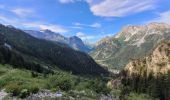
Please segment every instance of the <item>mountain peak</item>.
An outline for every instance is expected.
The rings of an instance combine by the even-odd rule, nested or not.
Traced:
[[[52,30],[46,29],[41,29],[40,32],[49,33],[55,33],[51,31]]]
[[[101,45],[105,43],[107,43],[113,39],[112,37],[107,36],[101,39],[101,40],[97,42],[95,46],[97,46]]]
[[[146,27],[154,29],[152,28],[170,28],[170,25],[165,23],[160,23],[155,22],[151,23],[147,25],[146,26]]]
[[[76,36],[72,36],[69,38],[76,39],[80,39],[80,38]]]
[[[170,25],[169,25],[165,23],[159,23],[153,22],[155,23],[146,24],[148,25],[134,26],[130,25],[123,27],[122,31],[115,36],[115,38],[123,38],[125,42],[126,41],[132,40],[130,39],[133,37],[135,36],[133,35],[138,35],[134,37],[136,37],[136,40],[138,40],[138,38],[142,38],[143,36],[143,38],[148,35],[155,34],[160,34],[160,35],[162,34],[161,30],[167,30],[167,32],[169,28],[170,30]]]
[[[15,28],[15,27],[11,25],[7,25],[8,28]]]
[[[152,23],[150,24],[138,26],[128,26],[124,27],[124,29],[117,34],[116,37],[105,38],[98,42],[96,46],[95,47],[95,51],[93,51],[90,53],[93,58],[99,63],[105,66],[111,67],[113,68],[117,68],[125,66],[125,64],[127,64],[131,58],[137,58],[142,57],[151,52],[152,48],[160,42],[160,41],[165,40],[169,40],[170,34],[170,28],[168,24],[160,23]]]
[[[153,23],[151,23],[144,25],[128,25],[124,27],[123,26],[122,32],[132,32],[138,30],[143,30],[147,28],[153,28],[151,29],[156,28],[170,28],[170,25],[169,25],[165,23],[151,22]]]
[[[44,30],[39,31],[41,32],[37,31],[30,30],[24,31],[27,33],[37,38],[39,38],[52,41],[57,42],[64,44],[66,44],[71,47],[77,50],[88,52],[91,50],[87,47],[89,46],[86,46],[80,38],[76,36],[73,36],[68,38],[58,33],[52,32],[51,30],[47,29]]]

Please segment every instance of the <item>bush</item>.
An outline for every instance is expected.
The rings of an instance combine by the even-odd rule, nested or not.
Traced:
[[[106,83],[98,79],[97,79],[90,81],[88,85],[86,86],[90,89],[91,89],[97,93],[100,93],[107,94],[111,91],[108,87],[107,89]]]
[[[61,90],[65,91],[69,91],[72,87],[72,85],[70,80],[64,80],[60,82],[59,81],[58,85]]]
[[[31,86],[29,89],[30,92],[34,94],[38,92],[39,91],[39,87],[37,86]]]
[[[141,94],[131,93],[124,99],[129,100],[152,100],[154,99],[149,96],[145,94]],[[155,98],[154,100],[156,100]]]
[[[29,96],[30,92],[26,89],[22,89],[20,93],[20,97],[23,98],[27,98],[25,97]]]
[[[21,90],[21,86],[16,83],[11,83],[5,86],[6,90],[8,93],[12,93],[13,96],[18,96],[20,94]]]
[[[4,80],[0,80],[0,89],[4,87],[7,82]]]

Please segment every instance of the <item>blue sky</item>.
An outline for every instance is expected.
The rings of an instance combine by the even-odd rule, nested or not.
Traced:
[[[0,23],[7,25],[12,25],[18,28],[25,29],[31,29],[36,30],[45,29],[49,29],[56,32],[68,37],[71,36],[76,35],[83,39],[83,40],[88,41],[93,43],[104,37],[108,36],[112,36],[121,30],[122,27],[129,25],[141,25],[146,24],[152,22],[164,22],[170,24],[170,0],[0,0]]]

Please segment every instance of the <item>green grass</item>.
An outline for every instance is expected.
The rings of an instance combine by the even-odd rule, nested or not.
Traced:
[[[12,83],[20,83],[22,85],[27,85],[32,86],[32,85],[36,86],[36,85],[40,87],[44,87],[45,80],[44,80],[42,76],[39,76],[35,78],[33,78],[30,71],[24,70],[15,69],[8,65],[0,65],[0,74],[1,72],[0,77],[0,86],[1,88],[6,85]]]
[[[34,73],[28,70],[12,68],[12,66],[8,65],[1,65],[0,63],[0,89],[6,89],[6,91],[20,97],[24,97],[28,95],[30,93],[35,93],[40,89],[46,89],[50,90],[54,92],[60,90],[67,94],[65,95],[70,95],[74,96],[75,95],[79,95],[83,97],[96,98],[97,98],[98,94],[101,93],[108,93],[109,91],[106,86],[106,80],[104,80],[98,77],[88,76],[79,76],[73,75],[70,73],[61,71],[56,71],[55,74],[44,75],[39,73],[35,73],[37,74],[35,75],[32,74]],[[82,94],[78,92],[80,91],[85,91],[85,94]],[[94,95],[86,91],[90,91],[93,92]],[[77,92],[73,92],[73,91],[77,91]]]
[[[154,98],[154,99],[146,94],[140,94],[134,93],[130,93],[126,98],[126,100],[158,100]]]

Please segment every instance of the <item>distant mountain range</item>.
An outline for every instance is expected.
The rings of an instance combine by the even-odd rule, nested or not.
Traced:
[[[90,56],[85,53],[78,51],[74,50],[71,48],[63,44],[42,39],[39,39],[32,36],[19,29],[12,27],[5,26],[1,24],[0,25],[0,63],[9,64],[21,68],[29,69],[30,70],[44,73],[57,70],[60,68],[60,69],[65,70],[71,72],[75,74],[93,74],[95,75],[108,74],[107,70],[106,70],[98,65]],[[74,42],[74,38],[70,40]],[[61,40],[65,41],[64,37]],[[47,33],[50,34],[50,33],[51,32]]]
[[[53,32],[50,30],[43,30],[39,31],[31,30],[25,30],[25,32],[37,38],[49,40],[51,41],[63,43],[73,48],[73,49],[85,52],[87,52],[91,51],[91,48],[88,46],[84,44],[84,43],[79,37],[75,36],[69,37],[70,38],[65,37],[62,35],[58,33]]]
[[[122,69],[131,59],[135,59],[143,57],[146,55],[148,55],[157,44],[161,41],[166,40],[170,40],[170,25],[162,23],[152,23],[147,25],[141,26],[127,26],[122,29],[118,34],[112,37],[107,37],[99,41],[95,46],[95,47],[94,51],[90,52],[90,55],[100,64],[109,68],[114,69]]]

